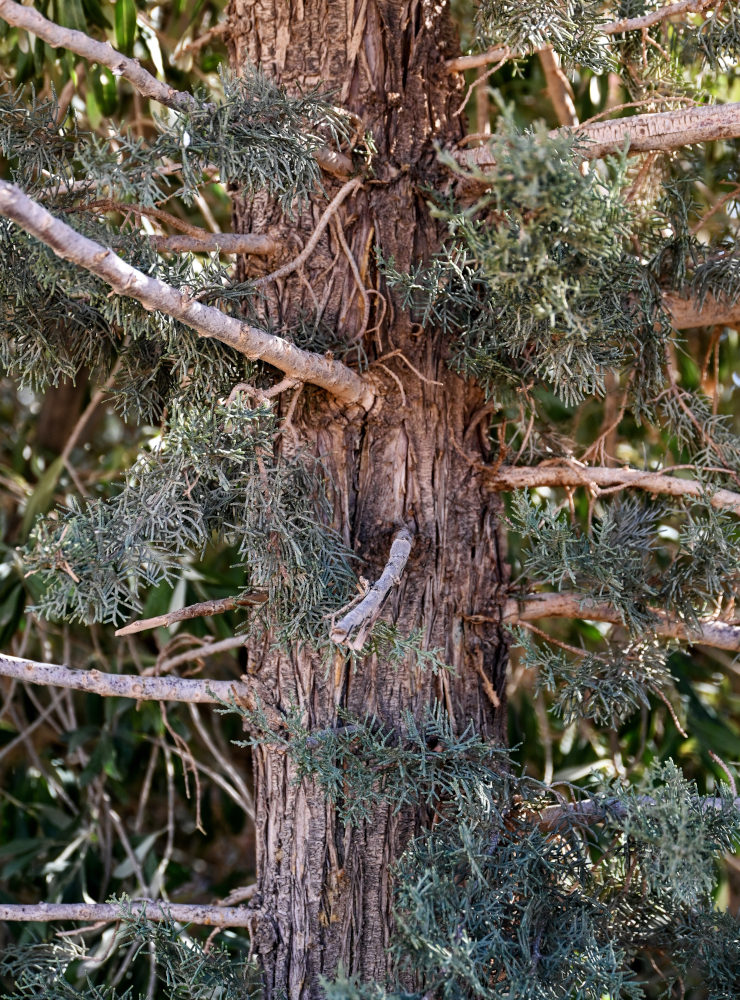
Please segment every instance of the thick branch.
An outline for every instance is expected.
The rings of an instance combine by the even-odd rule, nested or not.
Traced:
[[[574,127],[578,125],[578,118],[574,102],[574,93],[571,85],[561,66],[557,53],[550,46],[540,50],[538,54],[545,76],[549,96],[561,126]]]
[[[177,922],[217,927],[248,927],[254,916],[254,911],[247,906],[225,907],[194,904],[161,903],[151,900],[133,900],[126,903],[126,909],[135,912],[144,911],[148,920],[159,921],[171,919]],[[0,904],[0,921],[21,921],[48,922],[65,921],[88,922],[115,922],[121,920],[121,906],[117,904],[90,904],[82,903],[60,904],[41,903],[37,904]]]
[[[243,704],[251,700],[247,687],[244,683],[235,681],[220,681],[171,677],[145,677],[138,675],[114,674],[95,670],[74,670],[58,664],[46,663],[0,654],[0,676],[12,677],[24,682],[51,687],[60,687],[89,692],[105,697],[121,697],[141,701],[168,701],[185,703],[208,704],[227,702],[235,695]]]
[[[53,47],[64,48],[110,69],[114,76],[123,76],[142,96],[154,99],[162,104],[179,111],[188,111],[198,106],[196,99],[188,93],[176,90],[158,80],[142,67],[139,62],[118,52],[107,42],[99,42],[80,31],[63,27],[48,20],[36,10],[9,0],[0,0],[0,17],[12,26],[27,30]]]
[[[623,624],[619,613],[610,603],[593,601],[578,594],[566,592],[533,595],[521,601],[510,599],[505,602],[502,613],[502,621],[514,624],[518,621],[529,621],[552,617],[600,621],[616,624]],[[735,651],[740,650],[740,624],[704,619],[699,622],[698,628],[691,629],[683,622],[658,609],[651,609],[655,617],[655,633],[665,638],[676,638],[695,644]],[[471,621],[485,620],[477,616],[472,616]]]
[[[257,605],[265,603],[268,599],[266,593],[256,592],[252,594],[245,594],[239,597],[229,597],[221,599],[216,599],[198,603],[181,608],[163,615],[136,621],[116,630],[115,635],[120,637],[160,627],[167,627],[176,622],[226,613],[239,607]]]
[[[14,185],[0,180],[0,212],[50,247],[59,256],[87,269],[108,283],[114,291],[138,300],[147,310],[159,310],[186,324],[202,336],[215,338],[254,360],[260,359],[274,366],[292,378],[320,386],[347,403],[357,403],[368,409],[373,402],[373,392],[369,383],[343,364],[328,357],[300,349],[288,341],[247,324],[216,309],[191,298],[187,290],[179,290],[153,277],[144,274],[124,261],[111,250],[82,235],[51,214]]]
[[[697,296],[688,299],[680,297],[676,292],[664,292],[663,297],[663,303],[670,315],[673,327],[678,330],[714,325],[727,326],[740,326],[740,298],[733,302],[726,298],[717,298],[708,294],[701,305]]]
[[[686,108],[672,111],[640,115],[586,124],[569,131],[589,141],[579,148],[579,154],[590,161],[622,150],[628,141],[630,153],[644,152],[656,150],[669,151],[694,143],[740,137],[740,102],[728,104]],[[485,146],[454,153],[455,157],[462,166],[476,166],[483,170],[494,167],[495,163],[489,147]],[[549,134],[554,137],[563,130],[555,130]]]
[[[398,583],[409,556],[413,540],[411,532],[406,528],[402,528],[396,534],[392,543],[388,561],[380,577],[360,602],[331,627],[330,636],[333,642],[345,645],[354,650],[360,650],[364,644],[370,630],[380,614],[385,600],[393,585]]]
[[[604,822],[611,818],[622,820],[630,814],[627,805],[615,797],[607,799],[589,799],[546,808],[535,817],[538,824],[547,829],[575,823],[582,825],[589,825]],[[703,813],[713,809],[720,810],[725,808],[727,800],[717,797],[704,797],[696,800],[696,804],[701,806]],[[651,796],[642,796],[637,800],[646,806],[655,803]],[[735,798],[732,803],[735,809],[740,810],[740,798]]]
[[[681,479],[657,472],[648,472],[627,468],[590,467],[569,462],[561,465],[547,465],[532,467],[500,466],[491,479],[491,487],[500,491],[533,488],[543,486],[586,487],[595,486],[601,489],[621,486],[640,489],[651,493],[701,498],[707,496],[712,506],[719,509],[728,508],[734,513],[740,515],[740,494],[724,489],[712,490],[703,484],[691,479]]]
[[[684,13],[700,12],[714,4],[717,0],[681,0],[677,3],[667,5],[644,15],[637,17],[609,22],[599,27],[601,32],[608,35],[619,34],[634,30],[639,30]],[[460,72],[481,66],[498,62],[504,59],[515,57],[515,53],[507,47],[499,45],[481,53],[453,58],[447,61],[447,68],[452,72]],[[520,57],[530,53],[519,53]]]

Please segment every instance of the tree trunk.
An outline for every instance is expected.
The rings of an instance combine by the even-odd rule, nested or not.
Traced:
[[[388,297],[375,264],[375,247],[403,269],[435,252],[441,235],[427,208],[422,184],[442,185],[433,141],[455,141],[462,135],[460,78],[448,73],[443,61],[458,52],[447,8],[413,0],[297,0],[232,0],[229,17],[232,64],[238,72],[251,62],[292,91],[318,84],[335,92],[337,102],[357,114],[377,147],[364,186],[347,200],[302,270],[271,286],[265,311],[282,327],[320,309],[325,324],[347,342],[362,337],[380,391],[371,412],[350,411],[319,391],[303,388],[291,420],[304,448],[322,458],[333,490],[334,524],[357,553],[360,573],[374,581],[384,566],[395,530],[406,524],[416,533],[411,558],[388,604],[403,633],[422,627],[427,646],[441,647],[456,673],[433,675],[411,665],[395,668],[373,657],[356,663],[338,654],[329,669],[306,648],[279,655],[266,643],[250,650],[249,670],[280,707],[298,704],[310,729],[336,725],[340,707],[358,715],[373,714],[387,726],[398,726],[406,708],[417,714],[438,700],[461,732],[469,722],[491,741],[505,741],[504,689],[508,646],[502,628],[469,624],[469,615],[497,616],[506,580],[497,498],[488,492],[476,463],[486,454],[487,409],[479,389],[453,375],[446,366],[446,346],[438,331],[421,328]],[[320,787],[306,780],[297,783],[289,757],[264,745],[254,753],[258,887],[254,942],[264,969],[266,998],[318,996],[320,975],[334,976],[338,963],[365,981],[385,979],[392,903],[391,867],[421,820],[411,811],[375,803],[370,822],[346,827]],[[287,223],[267,200],[235,205],[236,229],[242,232],[271,232],[285,254],[264,264],[242,263],[242,276],[257,265],[271,270],[295,256],[311,234],[327,202],[319,198]],[[360,294],[358,276],[371,294]],[[331,197],[340,184],[327,185]]]

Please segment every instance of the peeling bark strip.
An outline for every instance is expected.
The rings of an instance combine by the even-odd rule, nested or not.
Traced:
[[[681,479],[659,472],[645,472],[637,469],[592,467],[571,463],[559,465],[528,467],[500,466],[491,477],[492,489],[503,491],[532,488],[541,486],[596,487],[600,490],[624,487],[641,489],[651,493],[700,498],[707,497],[712,506],[718,509],[728,509],[740,516],[740,494],[726,489],[718,489],[713,492],[703,484],[690,479]]]
[[[412,547],[413,537],[408,528],[402,528],[397,532],[392,543],[388,561],[379,579],[360,602],[332,627],[330,637],[335,643],[342,644],[354,650],[361,650],[373,625],[379,616],[385,601],[392,587],[398,585]],[[350,638],[352,632],[356,633]]]
[[[503,621],[514,625],[518,621],[533,621],[549,617],[600,621],[618,625],[623,624],[620,613],[608,602],[598,602],[579,594],[566,592],[539,594],[520,600],[510,599],[505,602],[502,613]],[[697,629],[691,629],[683,622],[658,609],[650,609],[655,616],[655,633],[664,638],[675,638],[694,644],[734,651],[740,650],[740,623],[700,619]],[[470,618],[473,622],[481,620],[477,615]]]
[[[116,51],[108,42],[102,43],[91,38],[83,32],[63,27],[48,20],[36,10],[9,0],[0,0],[0,17],[12,26],[27,30],[53,47],[64,48],[110,69],[113,74],[127,79],[142,96],[151,98],[175,110],[186,111],[199,106],[195,98],[188,93],[176,90],[158,80],[142,67],[139,62]]]
[[[172,919],[176,922],[216,927],[248,927],[255,914],[248,906],[226,907],[192,904],[161,903],[148,899],[127,901],[126,908],[136,913],[143,911],[149,920],[160,921]],[[23,921],[46,922],[66,921],[85,922],[115,922],[121,920],[121,906],[114,904],[90,904],[82,903],[60,904],[41,903],[37,904],[0,904],[0,921]]]
[[[236,696],[243,705],[251,700],[248,687],[242,682],[169,677],[145,677],[138,675],[114,674],[97,670],[74,670],[62,665],[41,662],[0,654],[0,675],[14,678],[23,682],[52,687],[59,687],[90,692],[105,697],[120,697],[140,701],[146,700],[204,704],[216,704],[227,701]]]
[[[730,104],[705,106],[651,114],[643,114],[584,125],[568,131],[589,141],[578,152],[587,160],[596,159],[622,150],[627,142],[631,153],[659,150],[669,151],[689,144],[740,137],[740,102]],[[462,166],[476,166],[483,170],[495,167],[490,150],[487,146],[461,151],[455,151],[454,156]],[[549,134],[554,136],[563,130],[555,130]]]
[[[12,184],[0,180],[0,212],[47,245],[60,257],[71,261],[103,279],[118,293],[136,299],[148,310],[159,310],[186,324],[202,336],[215,338],[253,360],[263,360],[297,380],[318,385],[346,403],[358,403],[366,409],[372,404],[374,395],[369,383],[343,364],[318,354],[300,349],[288,341],[247,324],[216,309],[192,299],[185,290],[179,290],[157,279],[144,274],[124,261],[111,250],[84,236],[54,216]]]

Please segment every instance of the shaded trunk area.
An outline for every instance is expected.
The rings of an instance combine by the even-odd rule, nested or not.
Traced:
[[[437,330],[421,327],[389,297],[375,259],[376,248],[403,270],[434,252],[442,235],[429,213],[422,185],[440,186],[446,181],[435,160],[434,141],[455,141],[462,136],[460,80],[445,69],[444,60],[457,53],[457,40],[446,9],[410,0],[306,0],[231,0],[230,41],[233,67],[239,72],[252,63],[292,91],[316,85],[333,90],[338,103],[356,114],[375,148],[363,187],[345,202],[302,269],[269,286],[265,308],[270,321],[287,329],[315,316],[340,342],[363,344],[379,396],[370,413],[348,410],[321,392],[304,387],[297,400],[284,402],[301,447],[320,457],[329,475],[335,526],[358,555],[358,571],[371,582],[382,572],[395,530],[406,524],[416,535],[409,562],[386,607],[405,635],[421,627],[427,647],[440,647],[455,673],[432,674],[409,662],[397,668],[373,656],[359,661],[337,653],[329,666],[307,649],[278,654],[266,641],[249,649],[249,671],[279,709],[297,704],[309,729],[336,726],[343,710],[398,730],[406,709],[418,716],[432,703],[442,704],[460,732],[470,723],[491,741],[505,741],[504,687],[508,645],[501,627],[471,623],[472,615],[497,620],[507,579],[496,498],[487,491],[477,463],[486,458],[488,409],[479,389],[448,371],[448,347]],[[392,928],[392,865],[423,819],[413,811],[375,802],[370,820],[351,828],[313,782],[296,782],[294,765],[285,753],[264,745],[255,751],[258,889],[253,943],[262,961],[267,998],[318,996],[320,975],[333,977],[338,963],[364,980],[384,980],[388,968],[387,947]],[[307,242],[328,202],[320,197],[287,222],[267,199],[235,204],[236,229],[276,236],[282,254],[266,261],[244,260],[240,275],[267,273],[294,257]],[[330,198],[343,182],[324,178]]]

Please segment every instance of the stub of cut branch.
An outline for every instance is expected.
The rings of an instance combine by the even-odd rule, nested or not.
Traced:
[[[140,701],[165,701],[201,704],[216,704],[229,701],[234,696],[244,705],[252,701],[251,696],[244,682],[207,680],[166,676],[146,677],[138,675],[114,674],[97,670],[77,670],[53,663],[43,663],[0,653],[0,676],[6,676],[31,684],[90,692],[105,697],[120,697]]]
[[[193,904],[179,904],[143,899],[127,901],[125,905],[126,911],[135,914],[144,913],[149,920],[155,921],[172,920],[176,922],[215,927],[248,927],[255,913],[247,906],[217,906]],[[108,903],[100,904],[76,903],[58,904],[40,903],[36,904],[0,904],[0,921],[46,922],[69,921],[84,923],[114,922],[122,920],[122,905]]]
[[[408,559],[413,541],[413,535],[406,526],[397,532],[392,543],[388,560],[380,577],[360,602],[331,627],[330,640],[354,650],[361,650],[371,629],[381,612],[386,599],[392,587],[400,582],[400,578]]]
[[[226,613],[241,607],[259,605],[265,603],[268,599],[267,594],[259,592],[252,594],[245,594],[239,597],[231,597],[196,603],[155,617],[135,621],[115,631],[117,637],[126,636],[160,627],[168,627],[176,622]]]
[[[604,489],[623,487],[640,489],[650,493],[697,498],[706,497],[716,509],[728,509],[740,516],[740,494],[726,489],[714,490],[692,479],[683,479],[660,472],[649,472],[628,468],[611,468],[586,466],[573,462],[565,462],[561,465],[546,465],[531,467],[501,466],[492,474],[490,484],[493,489],[500,491],[535,488],[544,486],[557,487],[593,487]]]
[[[367,409],[372,405],[374,394],[369,382],[343,364],[329,357],[301,349],[284,339],[252,326],[192,298],[187,289],[178,289],[141,272],[124,261],[110,249],[86,237],[55,217],[16,186],[0,180],[0,212],[47,245],[60,257],[71,261],[101,278],[117,293],[137,300],[148,310],[158,310],[180,321],[205,337],[213,337],[253,360],[264,360],[295,380],[316,384],[344,402],[358,404]]]
[[[521,600],[507,599],[502,610],[502,622],[515,624],[519,621],[533,621],[551,617],[599,621],[622,626],[623,622],[617,609],[607,602],[593,600],[576,593],[563,592],[534,595]],[[659,609],[650,609],[655,619],[653,630],[659,637],[679,639],[690,643],[733,651],[740,650],[740,623],[708,619],[700,619],[696,628],[691,628],[683,621]],[[471,615],[471,622],[491,620]]]

